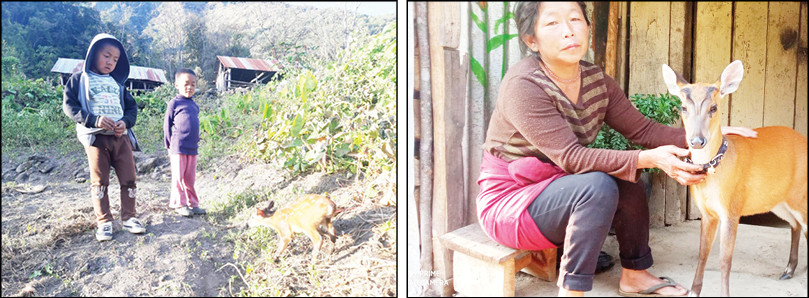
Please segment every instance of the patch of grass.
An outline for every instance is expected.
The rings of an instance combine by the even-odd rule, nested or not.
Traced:
[[[38,86],[43,89],[42,94],[47,97],[40,102],[23,105],[19,104],[16,95],[8,93],[6,84],[15,85],[4,80],[3,84],[2,113],[2,150],[4,154],[16,151],[16,148],[30,148],[38,151],[55,148],[61,151],[67,151],[78,142],[75,136],[75,124],[61,110],[61,96],[56,95],[61,91],[52,88],[40,80],[35,81]]]

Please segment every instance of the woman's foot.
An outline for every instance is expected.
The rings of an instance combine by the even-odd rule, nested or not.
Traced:
[[[655,286],[662,283],[666,283],[667,282],[651,274],[645,270],[635,270],[624,268],[622,268],[621,278],[619,284],[620,290],[629,293],[637,293]],[[688,295],[688,290],[678,283],[675,287],[671,286],[666,286],[652,292],[656,294],[675,296],[684,296]]]

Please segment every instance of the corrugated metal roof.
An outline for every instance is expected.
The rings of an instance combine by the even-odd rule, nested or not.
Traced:
[[[128,79],[141,80],[146,80],[155,82],[166,83],[168,82],[165,75],[165,72],[161,69],[152,68],[130,65],[130,71]],[[80,72],[83,68],[84,60],[65,58],[58,58],[50,72],[54,72],[70,74]]]
[[[218,59],[223,66],[227,68],[233,68],[253,70],[266,71],[279,71],[282,67],[279,61],[275,59],[257,59],[236,57],[222,56],[217,56]]]

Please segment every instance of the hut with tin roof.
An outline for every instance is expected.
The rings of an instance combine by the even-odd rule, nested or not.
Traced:
[[[138,91],[140,92],[153,90],[157,87],[168,82],[164,71],[160,69],[130,65],[130,71],[128,79],[125,83],[127,88],[131,91]],[[83,68],[84,60],[79,59],[59,58],[50,71],[60,74],[60,84],[64,85],[65,83],[73,73],[80,72]]]
[[[275,78],[282,67],[277,59],[257,59],[237,57],[221,56],[216,56],[220,63],[216,83],[216,87],[217,91],[221,92],[239,87],[251,87],[260,84],[266,83]]]

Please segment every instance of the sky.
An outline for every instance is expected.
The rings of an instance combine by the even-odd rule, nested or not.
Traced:
[[[376,16],[388,14],[396,14],[396,1],[384,2],[339,2],[327,1],[325,2],[285,2],[292,5],[309,6],[313,6],[319,8],[332,8],[330,7],[346,8],[353,11],[356,7],[359,14],[366,14],[370,16]]]

